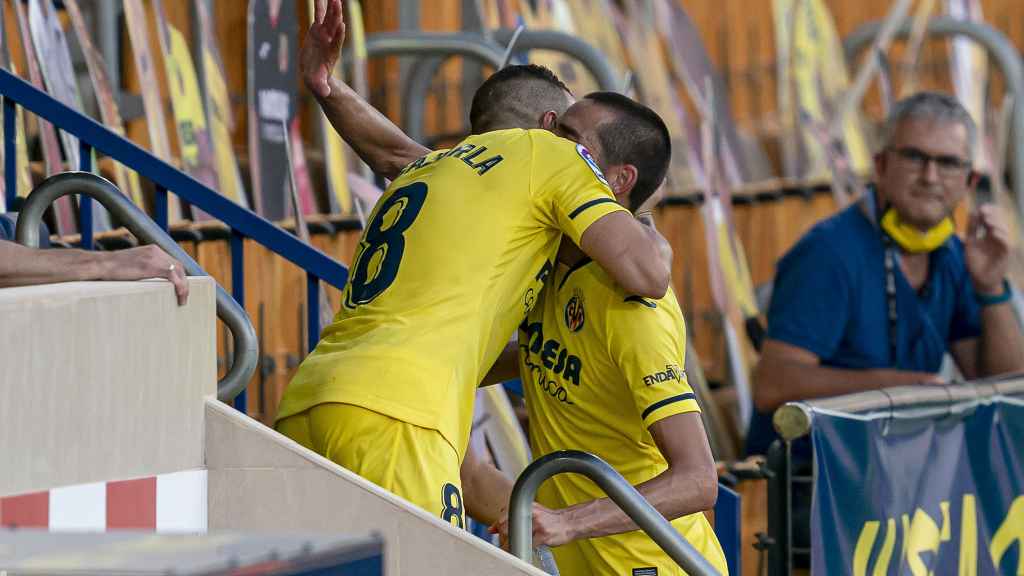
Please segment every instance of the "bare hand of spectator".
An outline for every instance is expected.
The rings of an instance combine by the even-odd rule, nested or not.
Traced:
[[[319,98],[327,98],[331,93],[330,79],[339,59],[345,35],[345,26],[341,0],[315,0],[315,18],[306,35],[305,40],[300,50],[300,72],[308,89]]]
[[[148,278],[163,278],[168,280],[173,284],[179,305],[183,305],[187,302],[188,292],[188,285],[183,265],[155,245],[148,245],[135,248],[106,253],[108,257],[103,259],[99,273],[99,280],[136,280]]]
[[[539,504],[533,503],[533,547],[544,545],[552,547],[560,546],[574,540],[572,528],[566,515],[562,511],[549,509]],[[508,550],[509,546],[508,539],[508,517],[490,527],[490,532],[499,534],[501,547]]]
[[[970,274],[976,291],[985,294],[1000,294],[1003,289],[1003,280],[1007,276],[1009,265],[1009,256],[1012,242],[1009,229],[1003,216],[995,205],[988,204],[980,207],[970,218],[965,246],[966,265]]]

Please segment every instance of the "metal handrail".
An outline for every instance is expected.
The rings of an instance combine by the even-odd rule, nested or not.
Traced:
[[[1018,374],[944,386],[930,385],[904,386],[868,391],[821,399],[786,403],[773,414],[774,427],[781,437],[789,442],[808,434],[812,428],[815,409],[845,412],[854,414],[885,411],[895,417],[905,416],[926,417],[942,416],[950,413],[953,407],[985,400],[997,396],[1024,396],[1024,379]]]
[[[366,52],[368,58],[392,56],[434,56],[443,57],[451,55],[462,55],[495,67],[500,66],[503,56],[502,47],[479,34],[456,32],[394,31],[392,32],[380,32],[369,35],[366,40]],[[350,49],[343,54],[343,66],[350,67],[354,60]]]
[[[208,275],[176,242],[108,180],[88,172],[65,172],[47,178],[27,196],[17,221],[16,236],[19,243],[32,247],[39,246],[39,224],[45,210],[60,197],[72,194],[82,194],[95,199],[142,242],[155,244],[182,263],[190,276],[204,276]],[[216,314],[230,330],[233,340],[233,360],[227,374],[217,383],[218,400],[228,402],[241,392],[254,374],[258,359],[258,345],[255,331],[246,312],[216,281]]]
[[[15,134],[14,114],[15,103],[121,163],[156,184],[159,197],[169,190],[192,205],[217,218],[244,237],[253,238],[265,247],[319,278],[340,289],[346,284],[348,271],[342,264],[260,216],[241,206],[127,139],[118,135],[105,126],[71,108],[4,69],[0,67],[0,94],[3,98],[5,128],[9,124],[10,130],[5,130],[5,134]],[[7,194],[13,194],[15,189],[15,152],[13,139],[5,139],[5,174]],[[163,227],[167,224],[157,217],[157,223]]]
[[[560,31],[548,30],[524,29],[516,40],[515,51],[538,49],[559,52],[571,57],[581,63],[594,79],[601,90],[618,91],[622,89],[622,81],[604,54],[597,48],[579,37]],[[493,38],[505,47],[514,35],[515,30],[503,28],[490,31]]]
[[[937,36],[965,36],[984,47],[998,62],[1008,88],[1013,95],[1013,133],[1011,141],[1015,143],[1009,164],[1012,169],[1014,188],[1019,211],[1024,215],[1024,145],[1020,144],[1024,139],[1024,67],[1021,63],[1019,54],[1013,44],[1006,36],[996,29],[983,23],[961,20],[945,16],[930,19],[927,28],[928,33]],[[845,38],[843,42],[846,59],[850,61],[875,38],[880,27],[880,22],[876,21],[863,24]],[[909,36],[912,28],[912,22],[908,19],[901,24],[896,34],[902,37]]]
[[[620,89],[620,80],[606,57],[594,46],[575,36],[560,31],[523,29],[516,41],[516,50],[549,50],[563,53],[579,61],[594,79],[601,90],[615,91]],[[460,54],[447,53],[440,56],[419,59],[406,82],[403,100],[403,116],[407,134],[416,141],[423,142],[423,128],[426,106],[426,95],[437,72],[447,59]],[[497,46],[499,51],[510,41],[516,31],[507,29],[497,29],[488,32],[493,40],[480,34],[472,33],[448,34],[460,40],[490,46]],[[477,57],[478,62],[496,67],[500,66],[501,62],[496,63]],[[389,33],[388,37],[419,35],[424,33]],[[371,52],[367,49],[371,56],[384,55]],[[444,36],[444,34],[433,34],[433,38]]]
[[[509,506],[509,529],[510,549],[514,555],[528,562],[532,557],[532,525],[533,503],[538,489],[545,480],[559,473],[577,473],[586,476],[596,484],[646,533],[681,567],[692,576],[713,576],[719,573],[648,501],[613,468],[595,455],[580,451],[570,450],[555,452],[540,458],[529,465],[518,478],[513,489]]]

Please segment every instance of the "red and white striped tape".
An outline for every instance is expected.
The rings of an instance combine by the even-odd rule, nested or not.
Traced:
[[[207,531],[207,470],[190,470],[130,480],[93,483],[57,488],[45,491],[0,498],[0,527],[35,528],[46,528],[52,531],[103,531],[121,529],[147,530],[161,532],[203,533]]]

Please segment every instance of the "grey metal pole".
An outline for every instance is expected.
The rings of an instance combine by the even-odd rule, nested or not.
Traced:
[[[578,37],[560,31],[524,29],[516,42],[516,50],[549,50],[563,53],[580,62],[595,80],[600,90],[611,91],[622,91],[621,79],[602,52],[592,45]],[[494,39],[505,47],[516,31],[510,29],[497,29],[492,31]]]
[[[596,484],[646,533],[682,568],[692,576],[715,576],[719,572],[690,544],[673,527],[649,502],[614,469],[600,458],[585,452],[571,450],[551,453],[531,463],[518,478],[513,489],[509,506],[509,535],[511,552],[528,563],[532,557],[532,507],[538,487],[547,479],[557,474],[569,472],[585,475]]]
[[[1012,159],[1009,163],[1012,168],[1014,190],[1020,213],[1024,215],[1024,67],[1021,63],[1019,54],[1010,40],[999,31],[985,24],[961,20],[943,16],[932,19],[928,22],[927,33],[938,36],[950,36],[959,35],[966,36],[986,48],[989,53],[996,58],[1014,100],[1013,119],[1013,144]],[[881,26],[880,22],[874,21],[862,25],[843,40],[845,54],[848,61],[852,60],[865,46],[869,45]],[[912,26],[910,20],[904,20],[896,34],[902,37],[909,36]]]
[[[516,43],[516,49],[521,50],[541,49],[561,52],[579,61],[593,77],[601,90],[619,91],[620,87],[615,70],[601,52],[586,42],[574,36],[556,31],[523,29]],[[416,141],[422,142],[425,113],[425,97],[438,70],[447,59],[460,54],[448,53],[416,61],[404,87],[403,104],[404,126],[408,135]],[[506,28],[490,31],[499,49],[510,41],[515,31]],[[492,41],[482,35],[472,33],[458,34],[459,38],[495,45]],[[477,57],[478,62],[498,67],[493,63]],[[371,56],[379,55],[370,51],[368,42],[368,50]]]
[[[773,414],[773,424],[779,434],[788,442],[809,434],[813,421],[814,410],[828,410],[855,413],[889,411],[895,416],[932,417],[948,414],[955,406],[999,396],[1024,396],[1024,378],[1019,374],[945,386],[926,385],[893,387],[882,390],[875,390],[821,399],[786,403]]]
[[[140,241],[157,245],[184,265],[188,274],[194,276],[209,275],[155,223],[109,181],[92,173],[75,171],[61,173],[47,178],[32,191],[26,199],[17,222],[16,237],[19,243],[31,247],[39,247],[39,224],[45,209],[60,197],[71,194],[82,194],[92,197],[105,207],[113,217],[124,224]],[[218,399],[227,403],[241,392],[254,374],[258,358],[258,343],[254,329],[245,311],[218,283],[216,289],[216,314],[230,330],[233,338],[234,357],[228,373],[218,383]]]
[[[369,35],[366,42],[367,58],[391,56],[435,56],[444,57],[457,54],[474,59],[483,63],[496,67],[500,65],[503,54],[501,46],[492,41],[487,41],[482,35],[471,33],[451,33],[411,31],[382,32]],[[350,66],[353,59],[349,50],[343,56],[343,65]]]

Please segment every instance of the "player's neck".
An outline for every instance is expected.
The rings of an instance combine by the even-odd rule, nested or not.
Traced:
[[[560,245],[557,257],[558,262],[571,267],[586,257],[586,254],[572,242],[563,238],[563,240]]]

